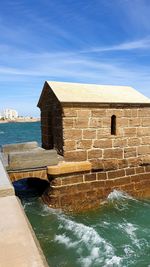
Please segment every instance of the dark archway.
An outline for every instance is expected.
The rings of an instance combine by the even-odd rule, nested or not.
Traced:
[[[16,197],[17,195],[20,199],[36,197],[40,197],[49,186],[49,182],[45,180],[40,179],[36,177],[31,177],[33,178],[26,178],[13,182],[13,184],[15,191]]]

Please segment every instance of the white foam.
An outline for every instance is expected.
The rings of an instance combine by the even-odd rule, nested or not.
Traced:
[[[127,199],[134,199],[132,197],[125,192],[114,189],[108,196],[107,199],[111,201],[115,200],[116,202],[116,200]]]
[[[92,267],[104,264],[104,265],[108,266],[120,266],[121,258],[115,256],[115,252],[113,246],[106,240],[99,235],[93,227],[85,225],[81,223],[78,223],[66,217],[65,215],[61,214],[62,215],[58,215],[58,217],[60,221],[60,229],[65,231],[65,234],[57,235],[55,237],[55,241],[59,243],[64,244],[67,248],[71,248],[74,247],[79,248],[80,246],[80,249],[76,249],[76,253],[78,254],[78,261],[82,267]],[[111,265],[110,265],[111,261],[114,264],[114,261],[116,265]],[[86,257],[84,252],[82,251],[86,251]],[[71,236],[70,234],[71,231]]]

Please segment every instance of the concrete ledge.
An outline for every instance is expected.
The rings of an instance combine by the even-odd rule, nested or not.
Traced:
[[[5,170],[3,165],[0,159],[0,197],[8,196],[13,195],[15,195],[14,189]]]
[[[3,153],[7,153],[21,151],[26,151],[34,149],[38,147],[38,143],[35,141],[31,142],[21,143],[12,144],[4,145],[2,147],[2,151]]]
[[[8,196],[6,197],[0,198],[0,213],[1,217],[0,222],[0,266],[3,267],[11,267],[9,266],[16,267],[32,267],[30,266],[39,267],[48,267],[47,263],[44,256],[39,244],[35,236],[23,210],[20,203],[15,196]]]
[[[82,161],[84,162],[63,162],[56,166],[48,166],[47,171],[48,174],[51,175],[58,175],[70,173],[75,173],[79,172],[90,171],[91,169],[91,163],[87,161]]]
[[[8,154],[8,170],[26,169],[33,168],[31,169],[36,168],[47,166],[50,165],[54,165],[58,164],[58,160],[57,153],[55,150],[42,150],[37,149],[35,150],[28,151],[22,152],[12,152]]]

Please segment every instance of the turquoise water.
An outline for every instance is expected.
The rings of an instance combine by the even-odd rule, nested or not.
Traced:
[[[40,200],[35,198],[27,199],[22,201],[25,211],[35,231],[48,262],[51,267],[150,267],[150,200],[145,200],[141,201],[134,199],[123,192],[113,191],[109,196],[105,205],[94,211],[77,214],[66,214],[58,210],[51,209],[44,205]],[[10,124],[0,125],[0,144],[38,140],[36,141],[40,142],[40,123],[14,123]]]

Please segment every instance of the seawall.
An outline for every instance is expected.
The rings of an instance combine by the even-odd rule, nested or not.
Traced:
[[[0,225],[0,267],[26,267],[48,267],[48,265],[41,249],[38,241],[26,216],[19,200],[15,195],[14,189],[10,181],[2,163],[0,159],[0,218],[1,216]]]

